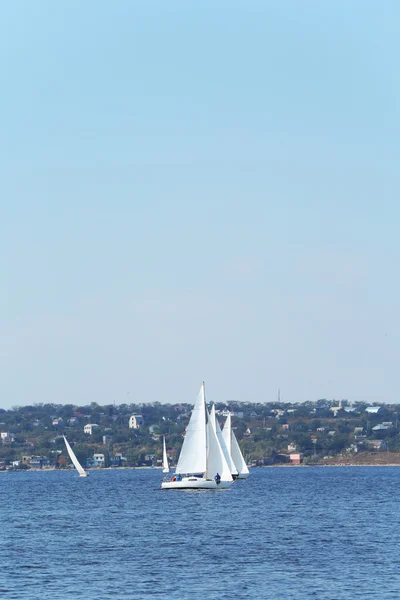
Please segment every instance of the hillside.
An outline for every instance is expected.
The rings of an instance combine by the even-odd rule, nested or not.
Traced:
[[[42,404],[0,410],[0,468],[59,467],[69,464],[62,435],[67,436],[80,461],[88,466],[156,466],[161,462],[162,435],[166,436],[168,453],[171,464],[176,463],[192,406],[188,404],[131,404],[101,406],[95,403],[86,406]],[[277,403],[245,403],[215,404],[219,420],[222,425],[229,409],[233,415],[233,427],[247,462],[256,465],[288,463],[295,454],[306,464],[369,464],[372,460],[395,463],[400,460],[399,405],[375,405],[370,407],[362,402],[349,406],[344,402],[320,400],[301,404]]]

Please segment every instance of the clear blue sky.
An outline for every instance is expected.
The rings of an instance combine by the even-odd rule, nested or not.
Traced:
[[[279,387],[282,400],[297,402],[327,397],[383,402],[400,401],[397,376],[400,344],[399,299],[399,264],[400,8],[398,1],[353,0],[285,2],[277,1],[189,1],[19,0],[1,5],[0,34],[0,209],[0,407],[36,403],[193,402],[204,378],[210,400],[274,401]]]

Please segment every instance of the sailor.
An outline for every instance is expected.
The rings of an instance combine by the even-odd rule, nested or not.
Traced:
[[[217,485],[220,484],[221,478],[218,472],[217,473],[214,478]]]

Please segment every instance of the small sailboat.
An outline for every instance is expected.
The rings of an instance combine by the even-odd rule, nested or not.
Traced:
[[[233,479],[236,479],[238,476],[238,470],[231,456],[230,452],[227,447],[218,421],[216,417],[215,409],[215,405],[213,404],[210,415],[211,418],[215,420],[216,432],[219,442],[227,463],[231,473]]]
[[[163,473],[169,473],[169,467],[167,454],[166,449],[166,443],[165,436],[163,436]]]
[[[249,474],[249,470],[244,459],[235,435],[233,430],[231,426],[231,414],[229,413],[228,415],[222,431],[222,435],[226,446],[236,468],[237,474],[238,472],[237,479],[244,479],[248,478]]]
[[[73,464],[77,470],[79,474],[80,477],[86,477],[89,475],[88,474],[83,468],[79,462],[74,452],[65,436],[63,436],[69,456]]]
[[[215,418],[209,415],[205,400],[205,388],[203,382],[196,402],[193,408],[191,417],[186,432],[175,473],[170,480],[164,480],[161,485],[162,489],[226,489],[232,485],[233,481],[229,467],[217,436]]]

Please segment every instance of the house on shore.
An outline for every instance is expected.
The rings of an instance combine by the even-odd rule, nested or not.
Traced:
[[[303,453],[293,453],[289,455],[291,465],[299,465],[303,463],[304,456]]]
[[[95,429],[99,427],[99,425],[97,424],[86,424],[84,427],[84,433],[89,435],[93,435],[94,428]]]

